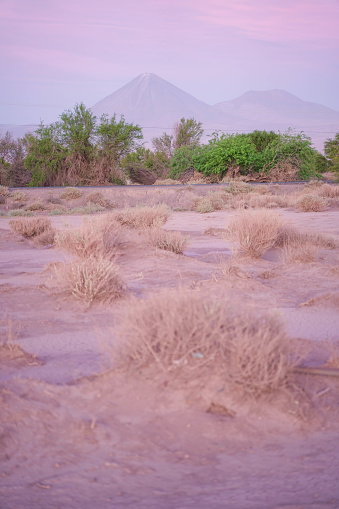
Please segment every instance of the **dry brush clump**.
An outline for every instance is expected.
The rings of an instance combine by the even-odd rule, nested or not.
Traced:
[[[119,268],[113,261],[101,256],[97,256],[84,259],[79,259],[71,263],[62,263],[55,266],[55,274],[57,279],[60,283],[63,293],[67,295],[71,295],[77,299],[85,302],[90,305],[95,301],[112,301],[122,296],[123,292],[123,284],[121,279],[118,274]]]
[[[51,222],[48,218],[42,217],[36,217],[34,218],[26,218],[11,220],[9,222],[10,227],[17,233],[27,238],[30,238],[39,235],[52,228]]]
[[[108,258],[113,258],[116,254],[117,249],[121,243],[123,234],[121,225],[116,221],[114,217],[108,216],[103,216],[97,219],[86,219],[78,229],[69,229],[58,232],[55,237],[55,246],[60,249],[64,250],[71,254],[83,259],[91,257],[100,257],[104,256]]]
[[[320,212],[326,209],[329,203],[324,197],[318,196],[315,194],[306,194],[298,198],[296,202],[296,208],[304,212]]]
[[[20,202],[22,203],[28,201],[29,198],[28,197],[25,193],[19,190],[17,190],[10,194],[11,201],[12,200],[15,202]]]
[[[101,207],[104,209],[108,208],[112,206],[111,202],[99,191],[95,191],[88,194],[85,199],[85,203],[88,205],[96,205]]]
[[[66,187],[62,193],[61,192],[60,198],[68,200],[71,200],[76,199],[81,197],[83,193],[82,192],[80,189],[73,187]]]
[[[147,231],[146,237],[148,241],[152,246],[178,254],[182,254],[186,247],[189,241],[189,238],[180,232],[171,231],[167,231],[160,228],[153,228]]]
[[[139,206],[126,208],[116,213],[115,216],[116,220],[122,225],[131,228],[136,228],[143,229],[163,226],[167,220],[170,214],[169,208],[164,204],[160,204],[153,206]]]
[[[284,224],[284,221],[278,213],[264,209],[257,210],[251,209],[239,212],[236,216],[231,219],[229,226],[229,233],[234,246],[234,251],[240,252],[253,258],[260,258],[269,249],[273,247]]]
[[[284,225],[281,229],[275,243],[276,247],[281,248],[284,262],[291,262],[295,261],[304,262],[310,262],[315,260],[318,252],[318,248],[331,249],[335,249],[337,244],[335,239],[330,235],[314,232],[302,232],[290,225]]]
[[[214,376],[218,373],[224,382],[234,384],[242,389],[246,394],[259,395],[284,387],[288,383],[295,364],[291,344],[285,333],[281,322],[275,317],[258,313],[248,309],[232,306],[229,301],[214,300],[193,292],[164,290],[144,300],[131,299],[121,327],[121,340],[117,347],[117,362],[127,369],[154,366],[161,372],[178,374],[184,377],[199,377],[203,374],[209,373]]]
[[[30,211],[42,211],[46,210],[46,207],[43,202],[39,199],[38,199],[25,207],[25,210]]]

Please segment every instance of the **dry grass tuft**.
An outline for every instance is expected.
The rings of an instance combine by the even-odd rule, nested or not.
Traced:
[[[105,197],[104,197],[102,193],[98,191],[96,191],[87,195],[85,199],[86,204],[90,204],[99,206],[105,209],[111,207],[111,202]]]
[[[320,196],[313,194],[305,194],[298,199],[296,203],[296,208],[304,212],[320,212],[324,210],[328,205],[328,201],[324,198]]]
[[[48,218],[42,217],[38,217],[36,218],[26,218],[22,219],[10,220],[9,223],[10,227],[17,233],[27,238],[30,238],[41,234],[47,230],[51,229],[51,222]]]
[[[154,184],[152,185],[162,185],[160,186],[169,185],[182,185],[182,183],[180,181],[171,179],[168,178],[168,179],[161,180],[161,179],[156,180]]]
[[[42,233],[34,237],[34,243],[39,246],[52,246],[54,243],[54,241],[56,233],[54,229],[52,228],[46,230]]]
[[[102,257],[113,258],[116,254],[117,249],[122,241],[122,227],[112,216],[103,216],[97,219],[86,219],[78,229],[70,229],[58,232],[55,237],[55,246],[71,254],[83,259],[91,257]]]
[[[11,217],[21,217],[19,216],[26,217],[30,217],[34,216],[34,213],[31,211],[29,211],[21,209],[13,209],[8,212],[8,216]]]
[[[36,356],[24,351],[22,347],[16,341],[19,335],[21,327],[18,324],[14,323],[12,319],[8,318],[6,312],[0,321],[0,366],[3,365],[8,366],[8,362],[14,361],[14,362],[26,365],[33,365],[42,364],[36,357]]]
[[[0,195],[5,197],[9,196],[10,193],[8,187],[6,186],[0,185]]]
[[[71,200],[76,199],[81,197],[83,193],[82,192],[80,189],[73,187],[66,187],[65,189],[60,196],[60,198],[68,200]]]
[[[238,181],[234,180],[235,181],[230,181],[228,186],[224,188],[226,192],[236,195],[240,194],[244,194],[252,192],[254,189],[251,185],[247,183],[242,181]]]
[[[121,342],[118,346],[120,361],[123,365],[139,367],[154,365],[163,372],[176,372],[184,377],[199,377],[204,372],[219,373],[224,381],[237,385],[247,394],[258,395],[276,390],[287,384],[295,363],[292,359],[290,343],[279,320],[275,317],[261,315],[248,309],[237,310],[228,302],[215,301],[196,293],[165,290],[144,300],[131,299],[121,328]]]
[[[167,220],[170,214],[169,208],[164,203],[159,205],[151,206],[141,206],[126,208],[116,213],[115,216],[116,220],[122,225],[131,228],[137,228],[142,229],[158,227],[162,226]]]
[[[188,237],[179,232],[171,231],[167,231],[160,228],[152,228],[147,233],[147,239],[150,244],[155,247],[165,250],[173,252],[177,254],[182,254],[186,247],[189,241]]]
[[[16,202],[22,202],[22,203],[27,201],[28,200],[28,196],[23,192],[19,190],[15,191],[10,195],[10,197],[11,199]]]
[[[317,189],[316,194],[323,197],[328,198],[339,198],[339,185],[337,184],[333,184],[331,185],[326,183]]]
[[[192,201],[191,206],[191,210],[192,210],[199,213],[207,213],[212,212],[214,211],[214,207],[212,202],[210,198],[208,197],[195,197]]]
[[[30,204],[25,207],[25,210],[32,211],[42,211],[46,210],[46,206],[39,200],[37,200]]]
[[[283,220],[278,213],[262,209],[256,210],[246,210],[241,212],[230,221],[229,228],[230,236],[235,246],[234,250],[239,250],[243,253],[253,258],[259,258],[269,249],[273,247],[284,224]]]
[[[318,248],[335,249],[336,245],[336,242],[334,238],[328,235],[314,232],[301,232],[292,226],[285,226],[281,229],[276,242],[276,246],[281,248],[284,262],[291,262],[295,261],[304,262],[310,262],[316,259]]]
[[[95,301],[112,301],[122,296],[123,292],[123,284],[118,274],[118,267],[111,261],[103,257],[97,256],[79,260],[69,264],[65,263],[58,264],[54,268],[56,277],[61,284],[63,293],[74,296],[76,299],[84,301],[89,304]]]

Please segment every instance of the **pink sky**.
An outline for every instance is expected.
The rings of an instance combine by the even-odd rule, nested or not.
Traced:
[[[339,110],[339,0],[157,0],[58,0],[54,2],[43,0],[1,0],[0,5],[0,53],[2,76],[0,84],[0,123],[37,123],[41,119],[47,122],[54,121],[63,110],[82,100],[89,107],[143,72],[153,72],[209,104],[235,98],[249,90],[268,90],[276,88],[286,90],[305,100],[316,102]]]

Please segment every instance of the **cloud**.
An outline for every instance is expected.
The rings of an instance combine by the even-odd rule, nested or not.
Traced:
[[[198,17],[206,23],[230,28],[242,35],[252,39],[275,42],[293,43],[305,41],[314,45],[319,44],[332,45],[339,42],[338,28],[339,16],[339,3],[335,0],[325,0],[321,1],[315,0],[258,0],[254,2],[250,0],[212,0],[207,4],[201,0],[197,0],[194,4],[199,11]]]

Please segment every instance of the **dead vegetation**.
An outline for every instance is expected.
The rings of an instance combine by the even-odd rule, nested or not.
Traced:
[[[66,187],[62,193],[61,192],[60,198],[68,200],[73,200],[81,197],[83,193],[82,192],[80,189],[73,187]]]
[[[159,205],[151,206],[141,206],[126,208],[116,213],[115,216],[116,220],[122,225],[131,228],[137,228],[141,229],[159,227],[165,224],[170,214],[169,208],[164,203]]]
[[[146,233],[146,237],[148,241],[152,246],[178,254],[182,254],[189,242],[189,238],[181,233],[182,232],[167,231],[160,228],[152,228]]]
[[[320,196],[313,194],[306,194],[299,198],[296,202],[296,208],[304,212],[320,212],[324,210],[328,205],[328,201],[324,198]]]
[[[247,210],[240,212],[230,221],[229,228],[229,233],[233,243],[234,251],[242,253],[252,258],[260,258],[266,251],[274,246],[277,240],[279,234],[285,222],[278,213],[262,209],[257,210]]]
[[[79,258],[84,259],[91,257],[105,257],[111,259],[115,257],[118,248],[121,244],[123,237],[123,230],[120,223],[116,220],[114,216],[108,215],[93,219],[85,219],[82,225],[76,229],[68,229],[58,232],[55,237],[55,246]]]
[[[10,220],[9,224],[12,229],[17,233],[27,238],[30,238],[39,235],[43,233],[47,230],[51,230],[51,222],[48,218],[44,217],[38,217],[34,218],[26,218],[20,219]]]
[[[55,265],[54,269],[57,280],[60,284],[61,292],[67,295],[71,295],[77,299],[83,301],[88,304],[92,304],[95,301],[103,301],[110,302],[122,296],[123,292],[123,284],[121,279],[118,274],[119,268],[115,263],[104,257],[95,255],[95,257],[91,257],[84,259],[79,259],[71,263],[62,263]]]
[[[285,386],[289,383],[295,361],[293,357],[291,344],[284,331],[282,324],[276,317],[260,314],[250,309],[235,309],[228,300],[217,301],[193,292],[163,290],[158,294],[154,294],[144,300],[132,299],[128,305],[121,331],[121,339],[116,353],[118,362],[127,369],[144,367],[152,365],[161,372],[177,374],[184,377],[199,377],[206,369],[209,373],[218,374],[224,382],[234,384],[248,394],[258,395],[276,390]]]

